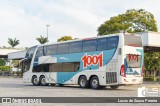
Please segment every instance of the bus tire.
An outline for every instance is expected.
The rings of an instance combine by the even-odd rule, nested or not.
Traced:
[[[101,87],[99,83],[99,80],[97,76],[93,76],[90,81],[90,85],[92,89],[100,89]]]
[[[40,80],[40,85],[42,86],[46,86],[50,84],[46,83],[46,79],[45,76],[41,76],[39,82]]]
[[[80,87],[83,88],[88,88],[89,87],[89,83],[86,77],[87,76],[82,76],[79,78],[79,82],[78,82]]]
[[[55,86],[57,84],[50,84],[51,86]]]
[[[33,76],[32,79],[32,83],[35,87],[36,86],[40,85],[39,81],[37,77],[38,76]]]
[[[114,85],[109,87],[113,88],[111,89],[118,89],[119,85]]]

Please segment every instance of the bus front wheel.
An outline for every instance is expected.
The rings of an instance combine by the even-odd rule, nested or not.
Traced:
[[[33,76],[32,79],[32,83],[34,86],[38,86],[40,84],[38,79],[37,76]]]
[[[89,84],[86,77],[85,76],[81,76],[79,79],[79,84],[81,88],[88,88],[89,86]]]

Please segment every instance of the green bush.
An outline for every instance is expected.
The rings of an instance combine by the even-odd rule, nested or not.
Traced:
[[[0,59],[0,66],[4,66],[6,63],[4,59]]]
[[[143,81],[154,81],[154,78],[152,77],[145,77],[144,76]]]
[[[10,71],[12,67],[10,66],[0,66],[0,71]]]
[[[156,81],[160,81],[160,78],[157,78]]]

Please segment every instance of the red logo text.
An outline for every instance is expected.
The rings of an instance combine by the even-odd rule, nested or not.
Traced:
[[[99,64],[99,67],[102,67],[103,65],[103,60],[102,62],[103,58],[103,53],[98,54],[100,55],[93,55],[93,56],[85,54],[82,58],[83,64],[83,68],[87,68],[86,67],[91,65],[95,65]]]
[[[136,60],[138,63],[139,60],[138,59],[139,55],[137,54],[128,54],[128,57],[129,61],[134,60]]]

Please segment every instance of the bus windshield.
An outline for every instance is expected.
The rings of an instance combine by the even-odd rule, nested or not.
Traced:
[[[138,36],[130,34],[125,34],[124,37],[124,44],[128,46],[131,46],[142,47],[142,40],[140,36]]]
[[[37,46],[32,46],[34,47],[29,48],[27,51],[25,58],[29,59],[33,57],[34,52]]]
[[[128,67],[136,68],[140,68],[141,65],[140,64],[142,59],[140,58],[143,56],[131,54],[127,54],[127,63]]]

